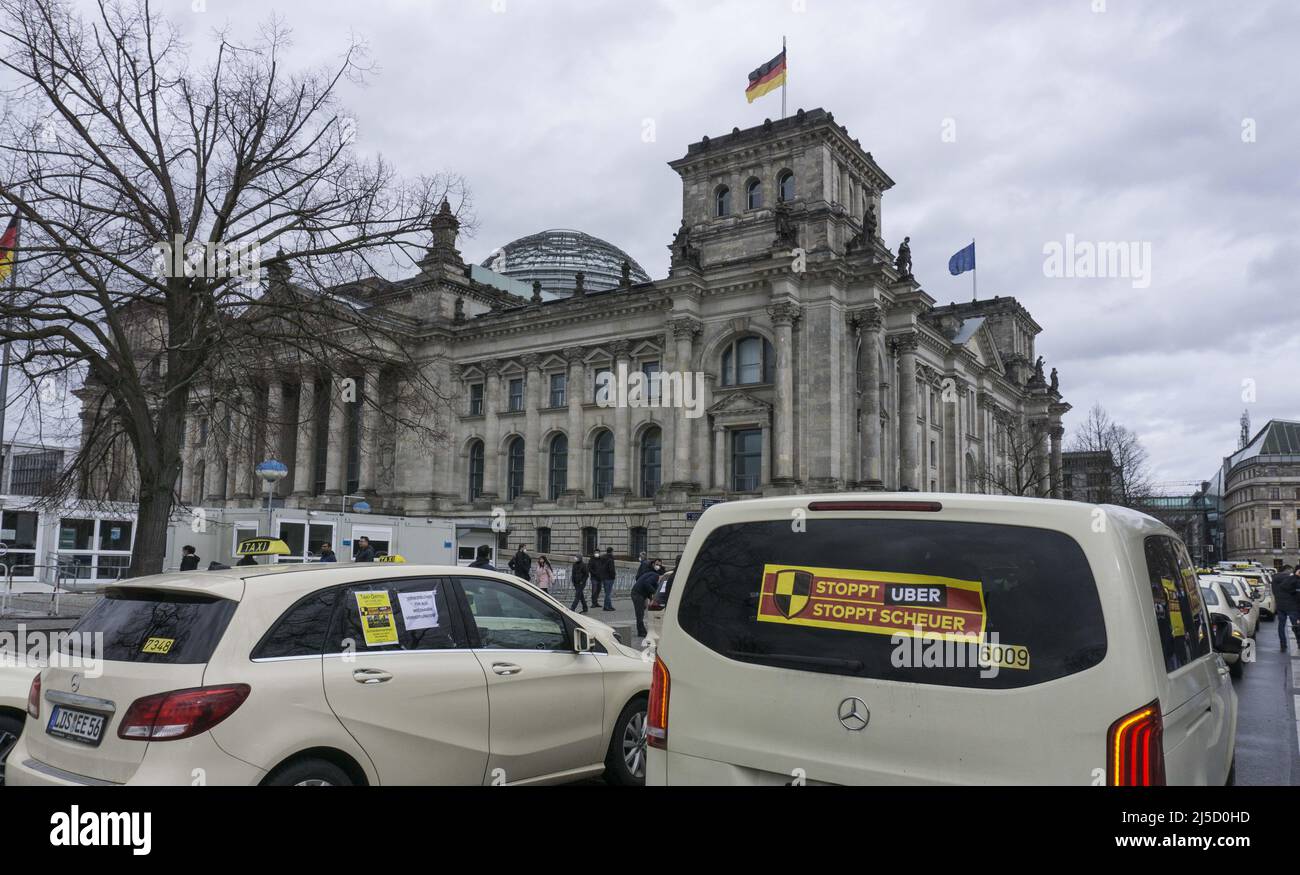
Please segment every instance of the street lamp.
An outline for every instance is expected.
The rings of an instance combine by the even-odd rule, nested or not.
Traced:
[[[347,509],[347,500],[353,498],[361,499],[352,505],[352,510],[357,513],[366,514],[370,512],[371,508],[370,504],[365,500],[365,496],[360,494],[346,494],[341,497],[340,513],[346,513]]]
[[[268,515],[268,537],[274,537],[273,524],[273,509],[272,496],[277,483],[288,474],[288,469],[285,464],[275,459],[267,459],[255,466],[255,473],[265,481],[266,503]]]

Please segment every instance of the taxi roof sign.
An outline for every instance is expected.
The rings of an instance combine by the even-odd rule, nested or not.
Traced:
[[[240,556],[285,555],[291,555],[291,551],[288,546],[283,540],[263,537],[245,539],[238,543],[233,555]]]
[[[399,554],[393,554],[389,555],[384,555],[377,557],[375,561],[381,563],[396,563],[405,564],[406,562],[405,558]]]

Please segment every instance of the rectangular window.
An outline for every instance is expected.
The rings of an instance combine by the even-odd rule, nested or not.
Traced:
[[[567,403],[567,375],[563,373],[550,374],[549,399],[549,406],[553,408],[564,407]]]
[[[1097,586],[1081,546],[1068,535],[1047,529],[985,523],[924,521],[913,519],[809,519],[803,531],[792,531],[789,520],[768,520],[727,525],[710,533],[691,566],[689,578],[674,591],[681,630],[704,646],[735,660],[795,670],[893,682],[983,689],[1033,686],[1086,670],[1104,660],[1107,650],[1106,627]],[[985,629],[998,632],[1000,642],[1025,648],[1032,655],[1027,668],[999,671],[995,677],[983,677],[977,660],[940,667],[922,660],[899,662],[892,634],[760,621],[757,616],[764,603],[779,611],[777,575],[769,566],[891,575],[902,574],[932,580],[945,601],[976,589],[982,598]]]
[[[62,451],[46,451],[13,455],[11,466],[9,492],[16,495],[39,496],[44,495],[51,491],[61,469],[63,456]]]
[[[1281,528],[1274,528],[1272,531],[1272,545],[1273,549],[1282,549],[1283,545],[1282,532]]]
[[[593,527],[584,527],[582,530],[582,552],[584,556],[590,556],[594,555],[598,547],[598,530]]]
[[[469,385],[469,415],[474,416],[479,416],[483,415],[484,393],[484,385],[480,383]]]
[[[326,653],[427,651],[467,647],[467,643],[451,616],[445,591],[448,580],[443,578],[409,578],[405,580],[358,585],[348,588],[342,596],[326,644]],[[383,637],[374,635],[375,624],[371,624],[371,637],[367,638],[362,616],[362,610],[384,622],[386,614],[395,625],[396,641],[387,644]]]
[[[732,490],[738,492],[750,492],[757,491],[760,485],[761,476],[762,432],[757,428],[732,431]]]
[[[509,390],[508,396],[509,400],[508,408],[511,412],[524,410],[524,380],[521,378],[510,379],[508,386]]]
[[[638,556],[642,553],[648,553],[648,530],[643,527],[635,527],[630,530],[629,536],[630,548],[630,553],[634,556]]]
[[[656,361],[642,363],[641,370],[645,379],[645,398],[650,405],[658,405],[660,396],[660,384],[658,376],[660,372],[660,364]]]
[[[62,647],[75,649],[63,651],[73,655],[81,639],[102,634],[103,651],[98,658],[118,662],[177,664],[202,664],[209,660],[237,606],[237,602],[222,598],[147,590],[109,589],[78,622]],[[168,642],[166,646],[147,646],[152,641]]]
[[[932,440],[929,445],[930,455],[929,464],[931,468],[937,468],[938,461],[937,446],[936,442]]]
[[[8,546],[8,551],[0,561],[9,566],[14,578],[29,578],[35,575],[35,562],[39,516],[37,512],[23,511],[4,511],[0,523],[0,540]]]
[[[551,529],[546,527],[541,527],[536,530],[536,535],[535,540],[537,551],[541,553],[547,553],[551,552]]]
[[[1271,509],[1271,520],[1276,521],[1281,521],[1281,509]]]
[[[1168,671],[1173,672],[1209,651],[1210,645],[1208,624],[1205,617],[1198,580],[1181,544],[1166,536],[1151,536],[1145,539],[1145,553],[1153,602],[1154,616]]]

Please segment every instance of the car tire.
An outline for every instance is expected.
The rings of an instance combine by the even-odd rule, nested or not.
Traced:
[[[7,757],[22,731],[24,720],[9,714],[0,714],[0,786],[4,786],[4,768]]]
[[[333,763],[319,759],[304,759],[289,764],[277,770],[263,782],[268,786],[351,786],[354,782],[343,769]]]
[[[1244,661],[1239,657],[1235,662],[1229,664],[1229,673],[1231,678],[1236,679],[1242,678],[1244,670]]]
[[[626,704],[615,723],[605,762],[606,768],[604,776],[607,783],[617,786],[644,786],[646,763],[646,738],[648,699],[639,697]]]

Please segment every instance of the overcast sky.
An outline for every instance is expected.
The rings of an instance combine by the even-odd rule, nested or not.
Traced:
[[[503,242],[550,227],[573,227],[627,249],[655,279],[667,274],[667,246],[680,219],[680,183],[666,162],[683,155],[687,143],[780,116],[778,91],[748,106],[743,95],[748,73],[789,43],[789,108],[830,109],[898,184],[884,198],[881,229],[890,247],[911,235],[916,277],[939,304],[971,297],[970,275],[951,277],[945,267],[950,254],[977,237],[980,296],[1015,295],[1043,327],[1037,349],[1058,369],[1072,427],[1095,401],[1141,435],[1160,481],[1200,481],[1235,447],[1240,413],[1248,408],[1256,429],[1272,417],[1300,419],[1300,200],[1297,195],[1300,2],[1199,0],[732,0],[591,0],[292,0],[167,0],[158,4],[198,43],[225,23],[248,35],[274,10],[294,29],[297,62],[334,60],[352,33],[366,40],[381,70],[366,88],[347,92],[361,148],[383,152],[406,175],[452,170],[468,178],[480,227],[461,249],[477,263]],[[1150,283],[1131,277],[1092,279],[1046,277],[1044,245],[1076,240],[1150,244]],[[1253,380],[1255,401],[1242,400],[1246,380]]]

